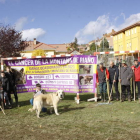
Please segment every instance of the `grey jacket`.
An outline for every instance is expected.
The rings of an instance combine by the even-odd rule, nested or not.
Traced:
[[[121,67],[120,72],[121,85],[130,85],[130,80],[133,76],[133,72],[131,68],[127,66],[128,67]]]

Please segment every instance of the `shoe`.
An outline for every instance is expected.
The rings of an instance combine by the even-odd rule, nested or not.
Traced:
[[[119,98],[116,98],[116,101],[119,101]]]
[[[131,102],[131,96],[128,96],[128,101]]]
[[[103,98],[102,100],[101,98],[101,102],[104,102]]]
[[[139,102],[140,104],[140,98],[138,98]]]

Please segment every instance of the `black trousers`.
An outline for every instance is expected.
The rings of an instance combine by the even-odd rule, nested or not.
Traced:
[[[125,99],[126,91],[127,91],[128,98],[131,98],[131,94],[130,85],[121,85],[122,91],[122,97],[124,97]]]
[[[120,94],[119,95],[118,85],[118,81],[114,82],[114,84],[115,90],[116,98],[119,98]],[[110,94],[111,94],[111,90],[112,88],[113,82],[110,82],[109,85]],[[111,97],[113,97],[113,91],[112,89],[112,93]]]
[[[140,81],[136,81],[135,84],[135,90],[137,85],[138,88],[138,98],[140,98]]]
[[[13,86],[9,88],[11,89],[8,91],[8,97],[10,102],[11,100],[11,94],[13,93],[16,101],[17,99],[18,101],[17,90],[16,86]]]

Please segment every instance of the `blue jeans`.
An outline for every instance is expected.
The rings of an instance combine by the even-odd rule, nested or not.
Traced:
[[[31,100],[30,98],[30,103],[33,107],[33,99],[34,101],[33,97]],[[47,112],[47,108],[44,108],[43,106],[42,111],[43,112]]]
[[[107,86],[106,82],[102,82],[104,83],[99,83],[99,88],[100,94],[105,93],[105,95],[107,90]]]

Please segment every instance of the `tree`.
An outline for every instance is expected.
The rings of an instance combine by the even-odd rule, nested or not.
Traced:
[[[0,53],[1,57],[16,57],[21,56],[20,53],[22,51],[27,47],[29,46],[27,42],[27,41],[22,39],[22,32],[20,32],[16,31],[14,27],[10,27],[9,25],[6,26],[0,25]]]
[[[97,47],[96,44],[94,42],[89,46],[89,50],[83,53],[85,55],[93,55],[93,54],[96,50],[96,46],[98,49],[98,45]]]
[[[103,52],[104,50],[102,49],[108,49],[109,48],[109,44],[106,38],[103,38],[100,44],[100,49],[101,47]]]
[[[90,46],[90,51],[96,51],[96,44],[94,43],[93,42]]]
[[[66,49],[69,51],[76,51],[74,50],[79,51],[78,45],[78,41],[76,37],[75,38],[74,42],[70,43],[69,47]]]
[[[32,54],[32,56],[46,56],[46,55],[45,51],[40,49],[41,50],[34,50]]]

